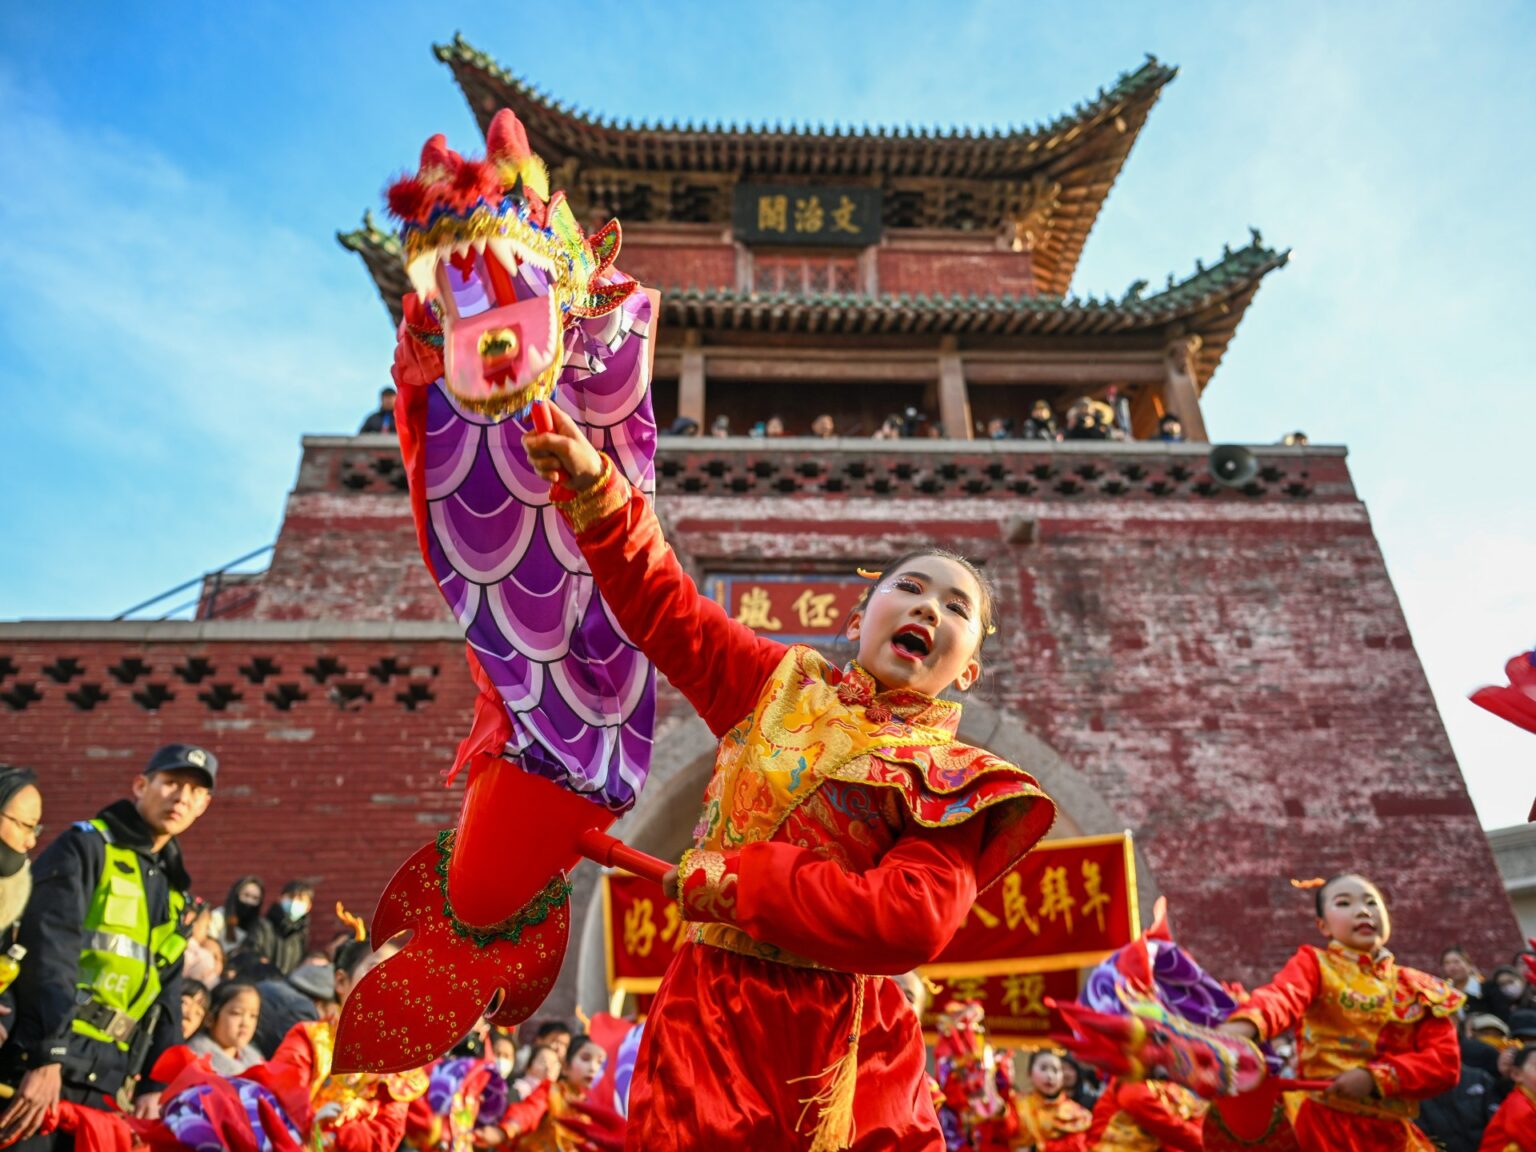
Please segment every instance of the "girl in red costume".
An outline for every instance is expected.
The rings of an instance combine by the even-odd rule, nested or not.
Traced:
[[[513,1152],[573,1152],[583,1146],[580,1137],[562,1126],[561,1120],[581,1119],[572,1105],[586,1098],[593,1085],[601,1078],[607,1057],[604,1049],[588,1036],[578,1036],[572,1040],[558,1080],[543,1082],[524,1100],[511,1103],[494,1129],[482,1129],[477,1142],[484,1147],[500,1146]]]
[[[1066,1095],[1062,1062],[1057,1053],[1042,1049],[1029,1053],[1027,1069],[1030,1090],[1016,1097],[1015,1106],[1019,1127],[1014,1146],[1020,1152],[1030,1148],[1035,1152],[1087,1152],[1086,1134],[1091,1122],[1091,1113]]]
[[[1207,1107],[1200,1098],[1174,1082],[1153,1080],[1131,1082],[1112,1079],[1095,1106],[1085,1140],[1086,1148],[1092,1152],[1157,1152],[1160,1148],[1172,1152],[1200,1152],[1203,1147],[1202,1119]]]
[[[1516,1085],[1485,1129],[1479,1152],[1536,1152],[1536,1046],[1527,1046],[1516,1051],[1510,1074]]]
[[[961,706],[937,698],[946,689],[968,690],[981,674],[980,647],[991,626],[992,598],[975,568],[961,558],[927,549],[892,563],[847,625],[858,659],[841,670],[810,649],[758,637],[696,591],[663,538],[653,511],[557,407],[554,431],[523,438],[535,469],[577,493],[560,504],[600,590],[627,635],[690,701],[722,742],[694,842],[673,874],[687,934],[653,1004],[634,1076],[630,1146],[654,1152],[688,1149],[856,1149],[860,1152],[932,1152],[943,1147],[926,1080],[919,1021],[892,977],[933,959],[947,945],[980,889],[999,877],[1050,828],[1055,807],[1022,769],[955,740]]]
[[[410,1103],[425,1093],[429,1080],[424,1070],[380,1076],[368,1074],[331,1074],[335,1035],[334,1020],[298,1023],[288,1032],[267,1065],[274,1074],[296,1077],[308,1086],[314,1120],[305,1143],[309,1152],[394,1152],[402,1142]],[[334,958],[336,999],[342,1003],[365,974],[399,948],[392,943],[375,952],[364,939],[356,939],[340,945]]]
[[[1333,1081],[1327,1093],[1307,1095],[1293,1118],[1297,1142],[1303,1152],[1394,1152],[1433,1148],[1412,1122],[1420,1101],[1456,1087],[1461,1059],[1453,1020],[1465,997],[1442,981],[1413,969],[1399,966],[1385,946],[1391,932],[1386,904],[1374,883],[1356,874],[1337,875],[1315,889],[1317,925],[1328,942],[1326,947],[1303,946],[1269,985],[1258,989],[1222,1029],[1261,1041],[1294,1027],[1297,1031],[1299,1077]]]

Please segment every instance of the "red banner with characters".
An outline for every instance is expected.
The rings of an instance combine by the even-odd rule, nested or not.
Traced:
[[[1139,936],[1133,849],[1129,832],[1043,842],[979,897],[944,953],[924,971],[933,977],[1022,972],[1090,966]]]
[[[666,898],[654,882],[620,872],[608,872],[602,876],[607,974],[610,993],[653,994],[674,955],[682,923],[677,902]]]
[[[939,1010],[950,1000],[977,1000],[985,1009],[989,1034],[1018,1039],[1039,1038],[1063,1029],[1063,1022],[1045,1008],[1044,998],[1075,999],[1080,972],[1140,935],[1132,839],[1128,833],[1044,841],[978,898],[945,952],[922,972],[939,987],[929,1008]],[[647,997],[655,991],[674,953],[683,926],[675,902],[665,899],[654,883],[621,873],[607,873],[602,877],[609,991]],[[932,1026],[931,1011],[923,1023]]]
[[[937,1018],[950,1001],[976,1002],[983,1008],[988,1039],[995,1044],[1025,1044],[1044,1040],[1053,1034],[1066,1034],[1071,1030],[1060,1014],[1048,1008],[1045,1000],[1074,1001],[1079,993],[1080,971],[1076,966],[1061,970],[1036,971],[992,976],[968,976],[937,979],[930,977],[931,993],[921,1023],[930,1043],[936,1040]]]
[[[711,575],[705,581],[706,594],[720,604],[732,618],[759,633],[787,643],[823,643],[842,634],[849,615],[870,581],[854,577],[808,577],[761,574],[757,575]]]

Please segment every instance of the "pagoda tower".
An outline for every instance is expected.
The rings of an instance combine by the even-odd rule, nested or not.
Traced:
[[[701,585],[753,628],[838,652],[838,626],[860,583],[854,572],[917,545],[942,544],[977,559],[998,588],[1000,625],[960,733],[1034,772],[1062,808],[1054,835],[1133,832],[1144,914],[1166,894],[1180,939],[1225,979],[1263,978],[1313,932],[1309,901],[1288,880],[1349,867],[1376,878],[1392,901],[1398,955],[1431,970],[1452,940],[1489,965],[1505,960],[1521,940],[1341,446],[1252,446],[1253,472],[1235,487],[1212,476],[1201,399],[1262,280],[1288,258],[1258,236],[1156,290],[1139,280],[1113,301],[1072,296],[1071,279],[1087,236],[1173,68],[1150,59],[1059,119],[1027,130],[937,132],[621,124],[564,108],[459,39],[438,47],[483,131],[498,108],[511,107],[586,223],[623,222],[622,269],[662,292],[654,393],[659,421],[726,422],[735,436],[660,439],[656,504],[677,554]],[[459,633],[421,563],[393,437],[309,436],[268,569],[236,581],[210,579],[195,620],[0,623],[0,758],[44,770],[50,825],[87,817],[116,796],[157,742],[199,740],[222,757],[219,797],[186,846],[199,892],[217,901],[235,876],[256,871],[272,886],[299,874],[366,914],[397,864],[455,818],[459,800],[439,780],[469,722],[473,693]],[[662,682],[651,783],[617,830],[639,848],[673,859],[687,846],[716,743],[687,703]],[[602,912],[592,867],[577,870],[572,946],[550,1012],[605,1004]],[[1076,399],[1115,397],[1130,438],[1052,442],[977,437],[992,421],[1021,421],[1042,398],[1060,415]],[[368,218],[340,240],[360,255],[392,315],[406,289],[394,238]],[[1178,416],[1190,442],[1153,440],[1163,414]],[[802,435],[824,413],[842,435],[822,440]],[[791,436],[740,436],[773,415]],[[891,413],[912,437],[871,438]]]

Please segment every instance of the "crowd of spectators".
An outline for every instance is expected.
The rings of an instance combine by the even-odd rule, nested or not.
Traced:
[[[1019,422],[1003,415],[978,422],[974,432],[978,439],[1049,441],[1080,440],[1133,440],[1128,403],[1111,389],[1104,399],[1080,397],[1059,414],[1045,399],[1035,401],[1026,417]],[[747,437],[772,439],[790,435],[827,439],[836,437],[881,439],[941,439],[946,435],[942,425],[914,406],[889,415],[871,432],[859,421],[840,427],[832,413],[818,414],[804,430],[789,428],[783,418],[775,413],[747,428]],[[1168,412],[1160,417],[1157,433],[1152,439],[1162,442],[1183,442],[1187,437],[1179,417]],[[677,437],[694,437],[706,435],[698,420],[681,415],[662,434]],[[736,434],[729,415],[719,414],[710,421],[707,436],[724,439]],[[1306,444],[1306,436],[1300,432],[1286,436],[1282,444]]]
[[[1527,976],[1527,958],[1536,958],[1536,953],[1522,951],[1484,974],[1462,947],[1450,946],[1441,955],[1441,976],[1468,997],[1457,1020],[1462,1060],[1461,1077],[1456,1089],[1422,1104],[1418,1125],[1445,1152],[1477,1152],[1492,1117],[1506,1098],[1519,1089],[1536,1090],[1536,995]]]

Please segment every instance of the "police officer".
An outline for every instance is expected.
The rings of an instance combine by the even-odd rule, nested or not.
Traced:
[[[0,1118],[0,1142],[19,1139],[22,1152],[68,1149],[73,1143],[67,1135],[34,1136],[47,1114],[60,1098],[97,1107],[118,1093],[130,1073],[151,1068],[162,1051],[181,1042],[181,970],[186,941],[182,918],[189,881],[175,837],[189,829],[208,807],[217,773],[217,759],[203,748],[173,743],[157,750],[132,785],[133,799],[119,801],[61,833],[34,864],[34,893],[21,923],[20,942],[28,948],[27,961],[15,985],[17,1009],[14,1027],[0,1055],[0,1080],[16,1086],[15,1098]],[[135,1113],[149,1118],[158,1114],[158,1083],[139,1081]]]

